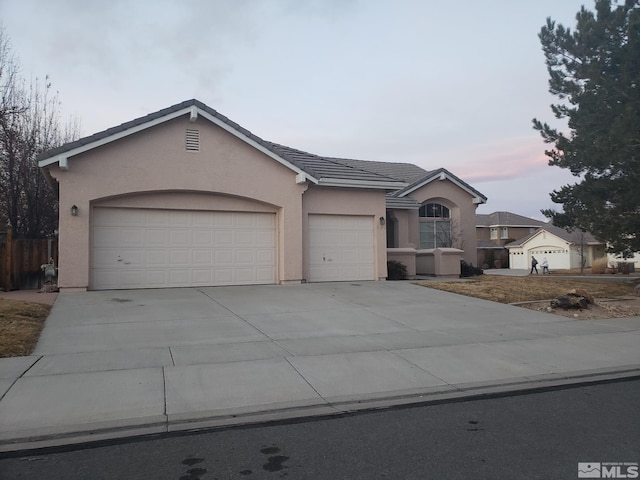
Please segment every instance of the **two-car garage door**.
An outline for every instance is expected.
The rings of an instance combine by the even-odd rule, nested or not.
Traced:
[[[94,208],[92,218],[92,257],[91,288],[96,290],[107,289],[146,288],[256,284],[267,284],[276,283],[276,222],[274,213],[200,211],[110,208]]]

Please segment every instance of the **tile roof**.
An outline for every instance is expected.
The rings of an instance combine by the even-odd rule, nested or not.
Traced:
[[[537,220],[506,211],[500,211],[487,214],[476,214],[476,225],[481,227],[500,226],[523,227],[537,227],[545,225],[548,222]]]
[[[422,178],[429,173],[429,172],[416,165],[408,163],[384,162],[350,159],[326,157],[328,159],[355,168],[359,168],[401,181],[408,183],[412,183]]]
[[[419,178],[407,186],[393,193],[394,196],[403,197],[411,193],[422,186],[432,181],[443,178],[448,178],[472,195],[474,195],[484,203],[487,199],[483,194],[444,168],[440,168],[435,170],[429,171],[423,176]]]
[[[198,100],[191,99],[111,128],[63,145],[45,152],[38,156],[39,161],[53,158],[82,146],[97,142],[112,136],[194,106],[204,111],[264,148],[317,179],[336,179],[349,181],[391,183],[397,189],[407,183],[396,176],[385,175],[382,169],[370,165],[370,168],[361,168],[365,164],[373,164],[379,162],[353,161],[349,162],[320,156],[264,140]],[[408,170],[405,164],[400,164],[404,170]],[[423,170],[414,165],[414,169]]]
[[[416,210],[419,209],[422,205],[411,197],[395,197],[391,194],[387,194],[386,199],[386,209]]]
[[[396,182],[401,181],[396,178],[378,173],[369,169],[365,169],[360,165],[350,165],[340,162],[333,158],[324,157],[306,152],[290,147],[281,145],[263,140],[262,144],[274,153],[296,165],[306,172],[317,178],[333,178],[359,180],[391,182]],[[374,163],[376,162],[362,162],[360,163]]]
[[[407,163],[380,162],[319,156],[293,148],[264,140],[198,100],[191,99],[136,119],[66,144],[43,153],[36,158],[43,166],[53,163],[63,154],[86,146],[87,149],[113,136],[119,138],[127,134],[127,130],[144,128],[144,125],[171,115],[176,116],[187,109],[195,107],[209,115],[265,150],[288,163],[300,171],[307,174],[321,184],[325,181],[325,185],[338,184],[356,186],[366,185],[395,191],[390,195],[398,199],[387,201],[399,208],[416,208],[416,202],[408,198],[404,198],[410,188],[416,188],[433,180],[443,174],[483,202],[487,198],[465,182],[443,168],[432,171],[427,171],[415,165]]]

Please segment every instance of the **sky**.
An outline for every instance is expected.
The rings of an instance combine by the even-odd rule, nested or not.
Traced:
[[[548,77],[537,33],[549,17],[568,27],[575,27],[575,15],[583,4],[593,11],[594,0],[189,0],[0,0],[0,22],[27,79],[48,77],[60,97],[63,123],[71,117],[79,121],[83,137],[194,97],[264,139],[320,155],[378,161],[414,163],[427,170],[444,167],[489,198],[476,212],[508,211],[544,221],[540,209],[559,208],[550,201],[549,192],[577,179],[564,169],[548,166],[544,143],[530,122],[534,117],[555,124],[549,105],[557,101],[548,91]]]

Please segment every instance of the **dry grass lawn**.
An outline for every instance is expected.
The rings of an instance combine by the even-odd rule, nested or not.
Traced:
[[[571,288],[583,288],[595,298],[608,298],[632,295],[634,287],[638,282],[626,282],[599,280],[579,280],[567,278],[548,276],[533,276],[517,277],[490,275],[482,275],[463,282],[443,282],[431,281],[418,283],[423,286],[502,303],[512,303],[551,299],[559,295],[566,294]]]
[[[0,358],[29,355],[33,350],[37,342],[45,320],[50,310],[50,306],[36,303],[0,298]]]

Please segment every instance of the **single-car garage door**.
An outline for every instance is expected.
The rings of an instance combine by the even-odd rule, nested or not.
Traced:
[[[92,257],[91,288],[96,290],[111,289],[179,287],[254,284],[268,284],[276,282],[276,228],[275,213],[263,213],[198,211],[113,208],[94,208],[92,215]]]
[[[373,217],[365,216],[341,215],[309,215],[309,282],[333,281],[374,280],[374,240]]]

